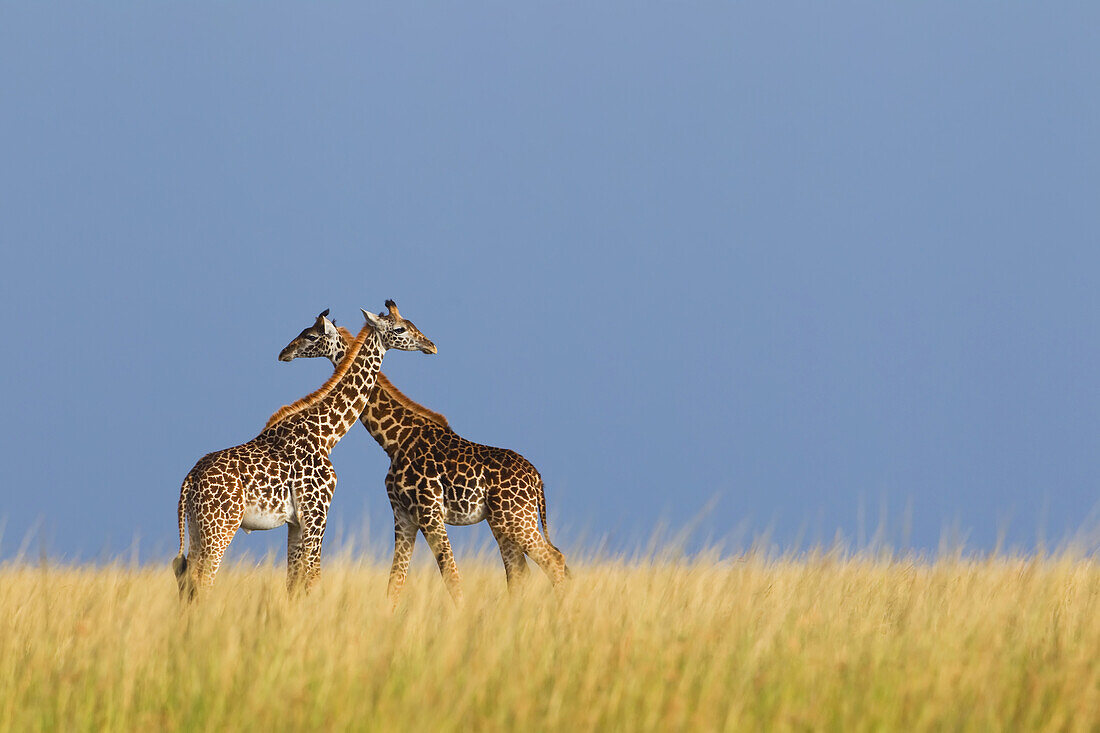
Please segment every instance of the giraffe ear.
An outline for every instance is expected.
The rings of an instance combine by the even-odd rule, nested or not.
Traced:
[[[378,329],[382,328],[384,324],[380,316],[378,316],[362,308],[361,311],[368,324]]]
[[[326,318],[322,318],[323,323],[324,331],[327,336],[337,335],[338,333],[334,321],[331,321]]]

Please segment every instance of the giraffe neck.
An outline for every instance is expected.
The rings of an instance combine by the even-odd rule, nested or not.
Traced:
[[[391,395],[385,388],[385,378],[377,381],[367,400],[365,409],[361,413],[360,420],[373,438],[392,459],[400,446],[416,436],[427,426],[441,427],[436,423],[409,409]],[[334,366],[338,365],[346,351],[346,347],[342,342],[334,353],[329,357]]]
[[[355,423],[366,406],[369,397],[375,386],[377,376],[385,350],[377,333],[372,331],[366,338],[349,369],[329,393],[313,405],[291,416],[275,426],[292,433],[298,442],[304,441],[313,449],[327,454]],[[338,364],[347,351],[343,347],[340,358],[334,363]]]

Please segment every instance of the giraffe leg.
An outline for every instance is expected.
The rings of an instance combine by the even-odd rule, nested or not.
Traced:
[[[506,573],[506,577],[509,590],[517,590],[528,575],[528,568],[522,547],[505,533],[493,527],[493,534],[498,543],[499,549]]]
[[[300,586],[305,593],[309,593],[316,585],[320,579],[321,573],[321,548],[322,544],[320,535],[314,541],[310,542],[306,551],[303,564],[303,569],[304,577]]]
[[[299,524],[288,524],[287,547],[287,588],[288,594],[294,594],[302,579],[302,555],[301,528]]]
[[[524,550],[542,569],[550,579],[555,587],[560,586],[565,580],[567,576],[564,557],[561,552],[551,545],[539,534],[536,539],[528,541],[524,546]]]
[[[323,463],[316,467],[316,473],[297,495],[297,532],[292,528],[288,533],[288,594],[293,597],[301,593],[308,593],[320,579],[321,567],[321,552],[328,511],[336,484],[336,476],[326,458]]]
[[[186,592],[189,598],[193,599],[205,592],[212,586],[226,550],[236,532],[240,528],[242,515],[239,507],[232,504],[228,510],[223,509],[220,504],[216,505],[207,496],[204,501],[193,506],[191,514],[190,551],[187,561],[187,577],[182,583],[181,593]]]
[[[420,528],[433,552],[445,584],[456,606],[463,600],[459,575],[441,512],[430,514],[422,523]]]
[[[415,542],[418,528],[412,518],[407,512],[394,508],[394,552],[387,590],[387,597],[391,606],[391,611],[396,609],[397,603],[405,581]]]
[[[525,553],[541,567],[556,588],[560,586],[568,576],[564,556],[557,548],[552,545],[538,529],[537,518],[533,515],[523,518],[522,525],[514,535],[515,539],[522,547]]]
[[[294,584],[290,586],[291,578],[288,570],[288,592],[293,596],[311,591],[320,578],[321,568],[321,551],[326,522],[326,515],[303,517],[299,530],[300,537],[296,550],[296,560],[293,580]]]
[[[193,564],[193,573],[191,579],[197,594],[207,591],[212,586],[226,550],[235,532],[235,530],[223,530],[203,537],[202,548],[198,554],[198,561]]]

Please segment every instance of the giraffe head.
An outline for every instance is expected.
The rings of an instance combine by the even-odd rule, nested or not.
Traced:
[[[388,313],[373,314],[361,308],[362,313],[369,324],[375,329],[385,349],[395,349],[409,351],[421,351],[426,354],[436,354],[437,350],[433,342],[426,337],[412,322],[405,319],[401,316],[394,301],[388,299],[385,303]]]
[[[296,358],[325,357],[335,361],[336,354],[341,353],[343,346],[342,338],[335,325],[335,320],[328,320],[329,309],[319,314],[311,326],[301,331],[279,354],[279,361],[290,361]]]

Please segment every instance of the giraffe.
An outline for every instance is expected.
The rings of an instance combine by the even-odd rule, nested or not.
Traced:
[[[291,594],[312,588],[320,575],[320,551],[336,477],[328,456],[335,445],[351,428],[366,405],[386,349],[395,349],[436,354],[436,347],[415,325],[401,317],[394,302],[387,301],[388,314],[375,314],[362,310],[366,323],[352,340],[333,375],[317,390],[274,413],[260,434],[247,443],[206,455],[195,464],[182,484],[178,508],[180,552],[172,563],[182,598],[189,600],[212,585],[224,553],[236,531],[268,530],[288,524],[287,587]],[[187,525],[190,529],[190,554],[184,555],[184,536]],[[332,335],[340,336],[333,326]]]
[[[533,465],[515,451],[476,444],[454,433],[445,417],[424,407],[402,394],[381,372],[359,420],[392,460],[385,482],[394,517],[395,546],[387,593],[392,608],[396,607],[406,577],[418,530],[424,535],[436,559],[442,578],[455,603],[461,602],[461,584],[445,525],[469,525],[487,521],[497,542],[510,588],[515,588],[528,572],[525,555],[536,561],[557,588],[569,573],[562,553],[549,541],[543,480]],[[298,358],[325,357],[337,366],[352,342],[351,333],[328,320],[326,310],[283,349],[278,358],[285,362]]]

